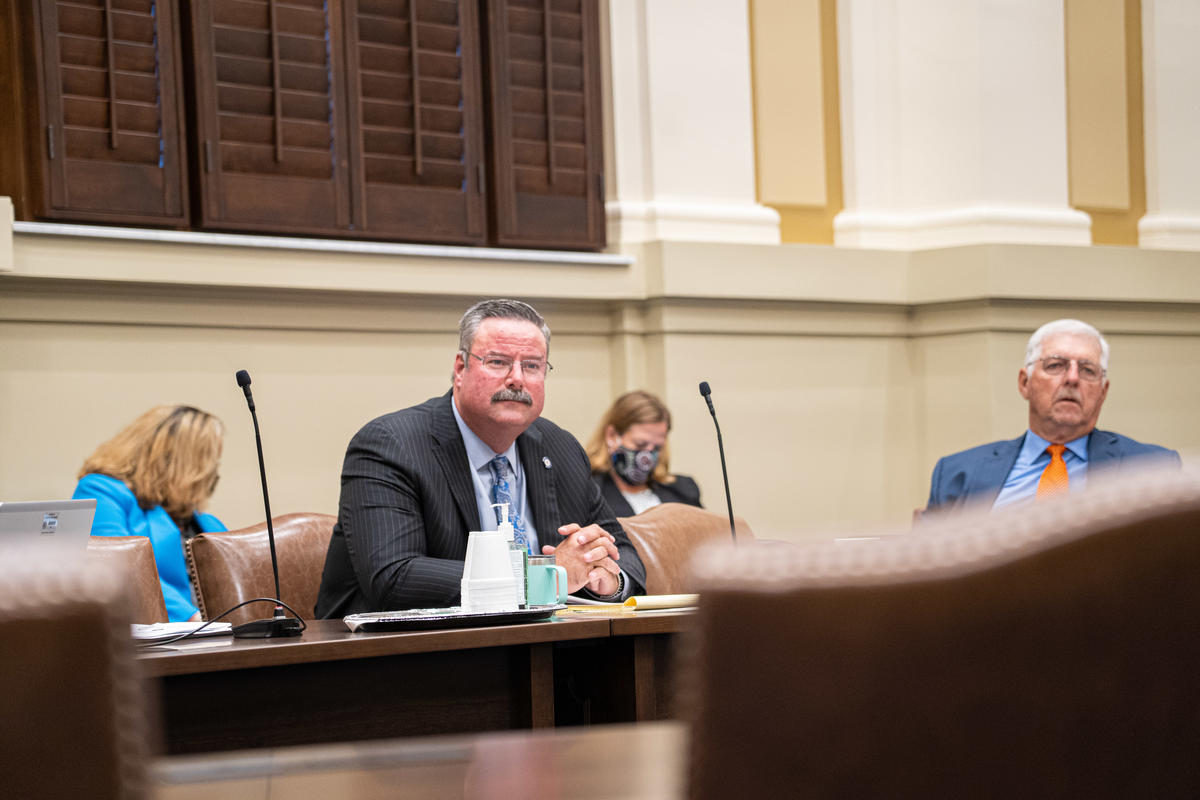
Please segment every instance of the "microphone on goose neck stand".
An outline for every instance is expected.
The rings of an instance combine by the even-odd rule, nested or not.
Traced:
[[[726,463],[721,433],[711,395],[711,389],[707,381],[703,381],[698,384],[700,393],[704,397],[716,428],[727,506],[732,540],[736,543],[736,532],[732,508]]]
[[[262,446],[255,406],[250,387],[251,381],[249,373],[245,370],[239,370],[236,374],[237,384],[243,389],[253,421],[264,504],[275,590],[274,598],[277,602],[272,618],[260,619],[234,626],[233,630],[235,638],[271,638],[297,636],[303,631],[301,620],[285,616],[283,608],[278,602],[280,597],[278,566],[272,520],[269,501]]]

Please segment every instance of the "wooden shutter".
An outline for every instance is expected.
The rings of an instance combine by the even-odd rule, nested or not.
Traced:
[[[38,212],[44,217],[102,221],[181,225],[187,220],[178,72],[178,35],[173,3],[150,0],[36,0],[35,27],[40,33],[40,78],[45,139],[42,148],[46,164],[45,199]]]
[[[477,13],[474,0],[350,0],[346,6],[346,47],[351,169],[355,228],[367,236],[478,244],[486,241],[485,207],[481,172],[483,141]]]
[[[495,241],[503,245],[590,248],[602,248],[605,242],[598,28],[598,10],[595,0],[489,0],[488,9],[489,88],[490,92]]]
[[[335,0],[193,0],[192,33],[201,223],[205,227],[303,233],[344,233],[350,226],[349,194],[342,118],[344,104],[340,76],[340,4]]]

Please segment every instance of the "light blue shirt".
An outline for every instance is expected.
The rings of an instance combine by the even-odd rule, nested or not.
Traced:
[[[508,459],[512,476],[510,483],[510,492],[517,509],[510,509],[510,521],[514,510],[520,515],[532,553],[540,554],[536,529],[527,511],[528,505],[523,469],[515,440],[503,454],[497,454],[472,431],[459,414],[456,402],[452,399],[451,405],[455,419],[463,439],[471,472],[480,521],[480,530],[498,530],[497,509],[492,507],[491,494],[494,482],[489,464],[497,455],[503,455]]]
[[[456,423],[463,439],[471,471],[478,511],[482,530],[498,530],[496,510],[492,508],[491,493],[494,482],[489,464],[496,455],[504,455],[508,460],[513,474],[511,492],[523,522],[531,553],[540,554],[541,550],[534,524],[527,512],[528,504],[523,468],[518,453],[516,441],[502,454],[497,454],[473,432],[461,417],[453,398],[451,404]],[[622,590],[615,598],[604,597],[604,599],[625,600],[632,592],[632,583],[622,570]],[[589,590],[583,589],[590,597],[600,597]]]
[[[1046,449],[1051,443],[1031,431],[1027,431],[1022,447],[993,506],[997,508],[1028,503],[1035,499],[1039,481],[1051,458]],[[1069,491],[1073,493],[1082,490],[1086,482],[1088,458],[1087,450],[1090,433],[1066,443],[1063,458],[1067,468]]]

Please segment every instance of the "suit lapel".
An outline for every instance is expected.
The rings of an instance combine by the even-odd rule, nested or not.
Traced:
[[[1119,446],[1119,441],[1116,435],[1106,431],[1094,429],[1089,437],[1088,446],[1088,467],[1089,471],[1095,468],[1113,468],[1117,466],[1121,456]]]
[[[467,458],[464,444],[450,405],[453,401],[451,393],[444,396],[444,401],[435,405],[432,422],[432,451],[442,470],[448,487],[459,511],[467,525],[466,530],[480,530],[480,522],[471,475],[471,468]]]
[[[527,500],[532,512],[532,518],[541,544],[558,545],[557,529],[564,523],[558,519],[555,474],[553,462],[547,453],[542,433],[536,428],[536,422],[517,439],[519,455],[525,476]]]
[[[1016,439],[996,443],[978,469],[972,472],[971,484],[967,489],[966,496],[976,499],[989,505],[995,502],[1018,456],[1024,440],[1024,435]]]

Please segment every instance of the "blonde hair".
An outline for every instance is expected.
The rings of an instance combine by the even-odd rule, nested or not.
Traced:
[[[605,439],[605,431],[610,425],[621,437],[633,424],[666,422],[668,433],[671,428],[671,416],[668,408],[657,396],[641,390],[635,390],[619,396],[604,414],[597,428],[589,440],[586,450],[594,473],[608,472],[612,467],[611,457]],[[649,479],[661,484],[670,484],[676,480],[669,470],[669,442],[664,442],[659,454],[658,464]]]
[[[223,424],[217,417],[193,407],[181,405],[163,405],[148,410],[113,437],[99,446],[85,461],[77,477],[97,473],[115,478],[127,484],[144,510],[160,504],[176,522],[184,521],[207,503],[215,489],[223,441]]]

